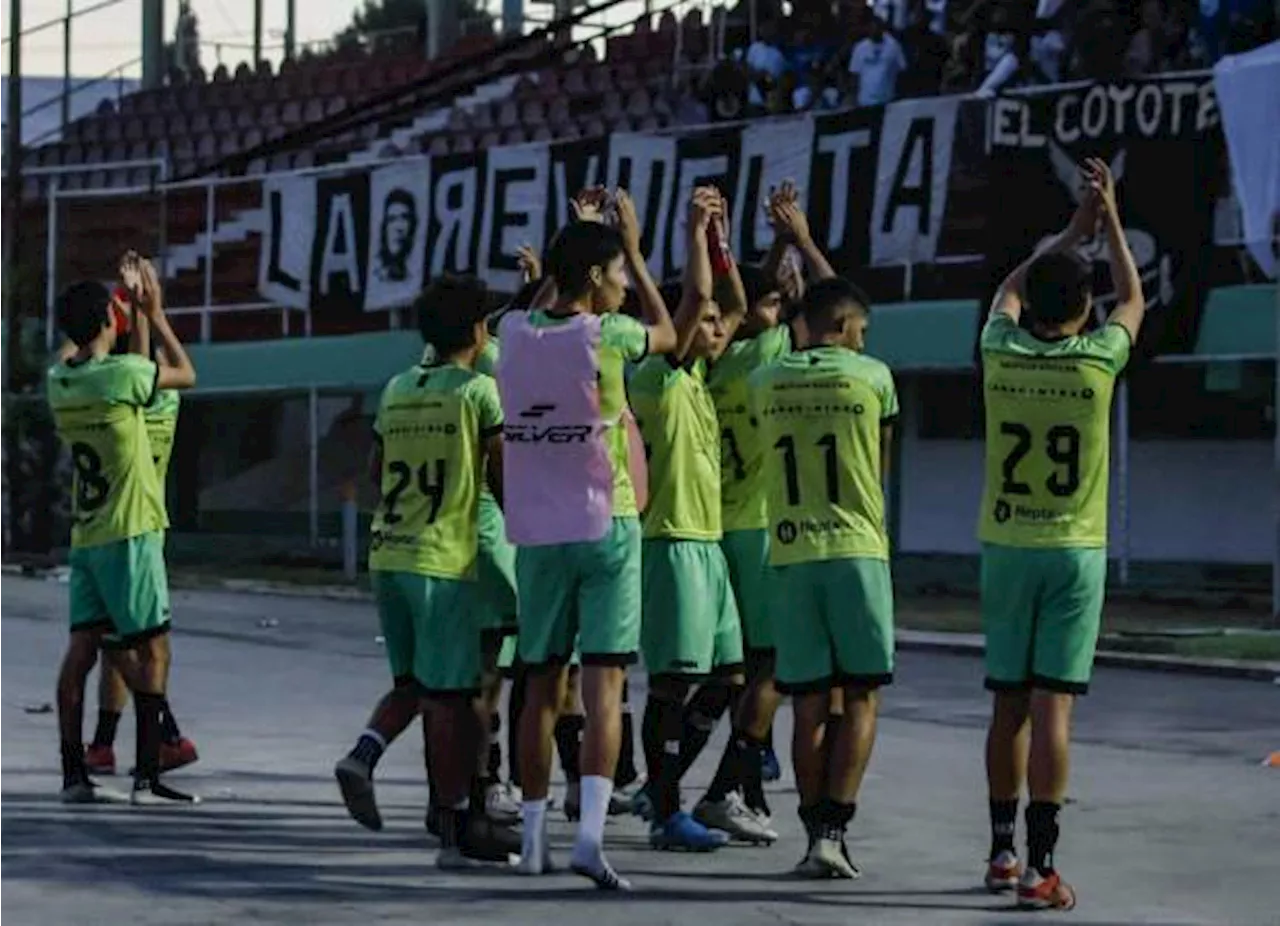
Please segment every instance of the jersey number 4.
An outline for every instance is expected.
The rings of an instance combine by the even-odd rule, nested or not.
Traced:
[[[1080,485],[1080,432],[1072,425],[1056,425],[1049,428],[1044,437],[1043,450],[1048,459],[1055,464],[1055,469],[1046,480],[1045,487],[1055,497],[1068,497],[1075,493]],[[1032,451],[1034,441],[1031,429],[1024,424],[1013,422],[1001,422],[1000,433],[1015,439],[1012,447],[1002,462],[1002,490],[1003,494],[1024,496],[1032,494],[1032,486],[1016,478],[1018,465]]]
[[[409,464],[403,461],[390,461],[387,465],[388,471],[396,480],[384,496],[384,522],[389,525],[399,523],[404,517],[395,510],[403,495],[415,481],[418,492],[429,501],[430,507],[427,517],[427,524],[435,523],[445,495],[446,462],[443,458],[422,463],[415,472]]]
[[[792,506],[800,505],[800,491],[795,440],[793,436],[780,437],[773,446],[782,452],[788,504]],[[814,444],[823,449],[825,458],[825,477],[827,498],[830,505],[837,505],[839,501],[839,474],[836,447],[836,438],[833,432],[821,436]]]

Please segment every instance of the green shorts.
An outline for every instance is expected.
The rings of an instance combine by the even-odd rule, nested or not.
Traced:
[[[70,628],[72,632],[103,629],[115,635],[119,643],[127,645],[169,630],[170,600],[164,556],[164,532],[154,531],[130,538],[96,546],[71,549],[69,556]]]
[[[874,688],[892,682],[894,664],[893,590],[889,564],[886,560],[858,557],[787,565],[774,568],[776,600],[787,605],[778,611],[776,681],[778,691],[788,694],[808,694],[835,686],[852,685]]]
[[[1035,549],[983,544],[981,562],[981,593],[983,626],[986,639],[986,688],[997,691],[1036,688],[1065,693],[1084,694],[1089,686],[1106,589],[1107,553],[1105,548]]]
[[[568,663],[577,639],[584,664],[624,666],[634,662],[639,642],[641,618],[641,528],[637,517],[614,518],[608,533],[598,541],[518,547],[516,562],[519,620],[519,658],[528,666]]]
[[[724,534],[721,544],[728,567],[729,575],[741,620],[745,648],[749,651],[771,651],[775,649],[770,603],[773,580],[772,569],[769,565],[769,533],[767,529],[729,531]]]
[[[486,492],[480,495],[478,510],[478,530],[477,581],[481,598],[481,625],[486,629],[515,633],[517,626],[517,600],[515,582],[515,549],[506,538],[503,514],[492,495]]]
[[[652,675],[704,677],[713,674],[732,674],[743,669],[743,648],[739,617],[730,582],[728,568],[719,544],[714,541],[647,539],[642,543],[643,589],[641,644],[647,671]]]
[[[478,597],[475,582],[435,577],[409,572],[374,570],[371,576],[391,672],[398,686],[416,681],[427,694],[454,693],[480,693],[483,665]]]

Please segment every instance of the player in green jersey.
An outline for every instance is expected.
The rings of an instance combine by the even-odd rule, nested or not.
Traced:
[[[162,349],[159,366],[139,353],[111,354],[127,311],[101,283],[83,282],[69,287],[59,300],[58,323],[78,350],[49,369],[46,390],[60,438],[69,445],[74,463],[70,576],[71,637],[58,682],[64,802],[95,802],[106,794],[89,779],[82,738],[84,687],[105,636],[112,632],[118,641],[110,655],[134,696],[138,729],[132,800],[135,804],[190,803],[197,799],[160,782],[160,759],[168,660],[169,598],[163,555],[163,534],[168,521],[147,435],[144,411],[158,389],[184,389],[194,384],[196,373],[162,311],[159,299],[146,299],[139,307],[147,316],[150,328],[134,327],[133,351],[147,351],[144,335],[155,335]]]
[[[1058,817],[1067,789],[1070,720],[1075,697],[1087,691],[1105,597],[1110,410],[1115,379],[1125,366],[1146,312],[1141,283],[1117,210],[1112,179],[1105,163],[1092,159],[1083,166],[1083,202],[1064,232],[1048,241],[1002,283],[980,340],[986,415],[986,479],[978,532],[982,545],[981,588],[988,688],[995,693],[986,751],[992,841],[986,883],[992,891],[1016,889],[1020,906],[1037,909],[1073,907],[1076,895],[1056,871],[1053,855],[1059,832]],[[1118,304],[1100,329],[1085,333],[1092,311],[1092,268],[1074,249],[1094,234],[1099,221],[1104,228]],[[1024,782],[1028,785],[1026,869],[1022,871],[1014,847],[1017,808]]]
[[[114,739],[123,710],[128,700],[128,689],[120,672],[107,657],[101,664],[98,691],[98,719],[93,739],[86,749],[86,764],[91,773],[113,775],[115,771]],[[163,496],[175,436],[180,403],[179,390],[157,390],[152,402],[144,410],[147,435]],[[140,304],[152,298],[163,304],[162,287],[152,262],[130,251],[121,262],[121,276],[126,289],[134,293],[133,299]],[[162,772],[184,767],[199,758],[194,743],[182,736],[173,711],[167,707],[164,711],[160,766]],[[145,314],[135,313],[133,323],[149,347],[150,337]],[[131,336],[118,336],[113,354],[129,353]],[[76,349],[69,341],[63,352],[64,358],[74,355]],[[161,670],[167,684],[169,667],[166,663]],[[173,358],[166,358],[166,364],[174,366]],[[109,648],[112,641],[108,638],[105,642]]]
[[[696,819],[680,809],[679,789],[688,756],[681,754],[685,708],[695,684],[703,700],[727,705],[743,682],[742,643],[739,619],[724,555],[721,549],[720,440],[715,408],[705,382],[706,361],[723,349],[726,338],[721,305],[716,302],[709,248],[709,228],[713,222],[722,236],[725,203],[715,188],[695,189],[689,213],[684,285],[675,322],[680,345],[673,354],[642,361],[629,380],[629,393],[648,455],[650,496],[644,516],[642,645],[650,688],[640,731],[649,773],[648,793],[654,806],[649,842],[655,847],[709,851],[728,843],[731,834],[757,843],[770,841],[759,823],[739,802],[724,808],[699,805],[699,811],[728,810],[713,821]],[[731,269],[723,298],[725,315],[740,319],[747,303],[738,272]]]
[[[529,671],[520,737],[524,832],[521,871],[540,875],[550,862],[545,829],[553,731],[575,639],[580,642],[585,723],[581,754],[581,817],[570,866],[605,890],[627,889],[630,885],[611,868],[603,853],[603,830],[611,799],[619,750],[621,699],[627,664],[634,660],[639,643],[641,551],[636,493],[629,474],[629,438],[624,427],[611,427],[606,438],[613,472],[613,525],[602,541],[518,547],[517,564],[520,631],[519,654]],[[616,420],[626,408],[624,366],[652,354],[666,354],[676,347],[675,328],[646,266],[634,204],[622,190],[614,194],[619,222],[616,229],[598,222],[603,190],[574,201],[578,218],[559,232],[548,251],[547,268],[558,290],[553,309],[529,313],[533,326],[561,326],[580,313],[602,315],[598,358],[600,407],[603,418]],[[638,291],[645,324],[617,313],[625,295],[628,271]]]
[[[759,370],[750,380],[751,406],[759,423],[768,506],[773,593],[786,604],[787,620],[775,632],[777,688],[794,698],[795,725],[792,752],[802,819],[809,833],[810,847],[796,872],[809,877],[858,877],[844,845],[844,832],[855,815],[857,795],[874,743],[878,689],[893,679],[893,604],[883,490],[892,425],[899,411],[892,377],[886,365],[861,353],[869,312],[869,300],[853,284],[835,277],[815,284],[808,291],[793,326],[801,349]],[[844,715],[831,716],[830,691],[843,689]]]
[[[405,729],[420,710],[424,713],[441,850],[436,863],[443,868],[466,867],[474,861],[506,860],[507,850],[518,848],[518,836],[487,825],[476,762],[488,718],[479,701],[483,671],[484,604],[477,584],[478,512],[481,487],[486,481],[500,501],[502,415],[494,379],[474,370],[486,339],[487,290],[475,279],[447,279],[436,282],[418,303],[420,330],[434,357],[392,378],[384,389],[375,422],[376,441],[370,464],[382,498],[373,522],[369,564],[394,687],[381,700],[352,751],[334,767],[343,798],[352,817],[373,830],[382,828],[371,777],[387,743]]]
[[[722,806],[739,789],[747,805],[767,829],[770,812],[763,788],[764,768],[769,779],[777,777],[777,761],[772,748],[772,722],[781,699],[774,688],[775,651],[770,602],[769,541],[763,468],[764,451],[756,418],[749,407],[748,380],[755,371],[792,351],[791,330],[779,322],[782,299],[779,287],[779,270],[788,247],[798,248],[815,280],[829,279],[835,273],[813,238],[793,184],[785,183],[770,196],[766,211],[775,233],[774,244],[762,268],[741,267],[749,308],[747,315],[724,319],[732,341],[711,366],[708,379],[719,420],[722,445],[721,468],[724,537],[722,543],[742,621],[748,683],[734,718],[735,734],[729,738],[718,771],[702,803]],[[689,739],[706,737],[693,731],[714,727],[717,705],[701,706],[697,694],[690,704],[686,751],[697,745]]]

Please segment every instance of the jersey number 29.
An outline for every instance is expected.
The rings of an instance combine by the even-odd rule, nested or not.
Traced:
[[[1080,487],[1080,432],[1072,425],[1056,425],[1049,428],[1045,434],[1043,443],[1044,453],[1056,467],[1045,481],[1045,488],[1055,497],[1069,497]],[[1032,494],[1032,487],[1017,478],[1017,466],[1033,449],[1033,435],[1029,426],[1014,422],[1001,422],[1000,433],[1015,439],[1012,447],[1002,462],[1002,490],[1004,494],[1025,496]]]

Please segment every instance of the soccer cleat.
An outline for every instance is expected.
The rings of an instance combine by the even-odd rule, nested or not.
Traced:
[[[711,829],[696,820],[685,811],[679,811],[662,823],[651,823],[649,841],[652,848],[660,850],[679,850],[695,852],[710,852],[727,845],[730,840],[729,834],[719,829]]]
[[[461,837],[460,846],[461,853],[470,859],[483,862],[494,862],[515,864],[519,861],[521,849],[521,835],[512,828],[495,823],[486,816],[470,816]]]
[[[178,791],[157,780],[148,782],[136,782],[130,798],[133,805],[153,807],[162,806],[170,806],[178,804],[191,805],[202,803],[199,796]]]
[[[625,892],[632,890],[632,885],[628,880],[620,876],[597,849],[592,858],[580,858],[576,849],[570,865],[571,871],[589,879],[601,890]]]
[[[194,742],[185,736],[172,743],[162,743],[160,751],[160,768],[162,773],[172,771],[186,766],[195,763],[199,757]]]
[[[1028,867],[1023,873],[1017,885],[1017,908],[1025,910],[1072,910],[1076,904],[1076,896],[1073,888],[1064,881],[1056,871],[1044,877],[1035,868]]]
[[[378,831],[384,827],[377,805],[370,769],[366,764],[350,755],[338,761],[334,769],[334,774],[341,792],[344,803],[353,820],[368,829]]]
[[[85,780],[64,787],[60,794],[61,803],[74,805],[97,804],[125,804],[130,803],[130,797],[125,793],[101,786],[91,780]]]
[[[502,783],[494,783],[485,788],[485,811],[490,820],[501,824],[512,825],[518,823],[520,818],[520,796],[518,791],[508,784]]]
[[[486,863],[480,860],[470,858],[465,855],[460,847],[455,846],[439,850],[436,859],[436,867],[443,871],[472,871],[486,868]]]
[[[798,876],[811,879],[834,878],[853,880],[860,877],[862,871],[852,862],[844,841],[844,833],[841,827],[828,826],[824,828],[818,828],[810,835],[810,848],[805,858],[796,866],[794,873]]]
[[[763,752],[761,763],[761,777],[764,782],[773,782],[779,780],[781,776],[781,769],[779,761],[773,748],[769,747]]]
[[[109,745],[101,745],[91,744],[86,747],[85,756],[85,764],[90,774],[109,776],[115,775],[116,769],[116,762],[113,747]]]
[[[763,824],[759,817],[748,809],[739,793],[731,792],[724,800],[715,802],[702,801],[694,809],[694,819],[709,829],[724,831],[731,839],[756,845],[770,845],[779,838],[777,833]]]
[[[1000,893],[1015,890],[1018,886],[1022,868],[1015,853],[1008,850],[1003,850],[990,860],[984,881],[986,888],[993,893]]]
[[[619,816],[635,812],[635,798],[644,788],[646,781],[645,776],[638,776],[626,785],[616,786],[611,795],[608,816]]]

